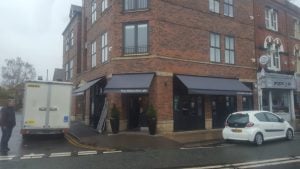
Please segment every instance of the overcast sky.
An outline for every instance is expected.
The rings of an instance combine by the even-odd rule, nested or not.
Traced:
[[[2,68],[5,59],[20,57],[24,60],[32,64],[37,69],[37,75],[41,75],[45,80],[47,69],[49,70],[49,79],[52,79],[54,68],[62,68],[62,54],[63,42],[62,33],[69,21],[69,17],[68,16],[71,4],[82,5],[82,0],[6,0],[1,2],[0,7],[0,18],[1,22],[0,31],[0,65]],[[295,0],[293,1],[300,6],[300,0]]]
[[[68,16],[71,4],[82,6],[82,0],[6,0],[1,2],[0,7],[0,18],[1,22],[0,31],[0,65],[2,68],[5,59],[20,57],[24,60],[32,64],[36,69],[38,75],[42,75],[45,80],[46,78],[46,71],[49,70],[49,79],[52,79],[53,73],[55,68],[62,68],[62,54],[63,42],[62,33],[69,21],[69,16]]]

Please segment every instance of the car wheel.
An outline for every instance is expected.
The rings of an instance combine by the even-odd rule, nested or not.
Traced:
[[[263,144],[263,135],[261,133],[258,133],[255,135],[254,142],[257,146],[259,146]]]
[[[291,129],[288,129],[286,133],[286,139],[288,140],[292,140],[293,138],[293,133]]]

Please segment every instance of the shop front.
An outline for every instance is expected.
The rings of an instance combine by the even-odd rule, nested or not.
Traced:
[[[80,84],[78,88],[73,91],[73,96],[76,97],[76,114],[80,114],[82,116],[82,120],[85,120],[88,124],[94,128],[97,128],[98,123],[101,115],[103,106],[104,106],[105,96],[103,92],[103,89],[106,84],[106,81],[104,77],[102,77],[88,82],[84,82]]]
[[[154,77],[154,73],[134,73],[130,74],[116,74],[112,75],[112,77],[108,82],[105,88],[105,92],[110,96],[109,103],[111,105],[116,104],[120,101],[119,105],[117,106],[121,108],[121,121],[120,130],[140,131],[143,127],[147,127],[146,111],[149,105],[149,91],[152,81]]]
[[[243,103],[241,99],[238,103],[237,97],[240,95],[249,98],[253,95],[250,89],[237,79],[230,79],[210,77],[205,77],[185,75],[175,75],[174,78],[174,121],[174,131],[181,131],[218,128],[223,128],[225,120],[230,113],[237,111],[238,104],[242,105]]]
[[[296,92],[294,94],[294,99],[295,109],[295,113],[296,119],[300,119],[300,74],[296,74],[295,76],[296,84]]]
[[[288,121],[290,121],[295,119],[294,99],[294,91],[296,88],[296,84],[295,79],[293,75],[280,74],[272,73],[265,73],[262,77],[259,73],[258,75],[259,95],[260,105],[260,109],[270,111],[277,114],[283,118]]]

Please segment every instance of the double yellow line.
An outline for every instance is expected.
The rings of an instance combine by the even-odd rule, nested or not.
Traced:
[[[67,133],[64,136],[67,141],[74,146],[81,148],[90,149],[100,151],[114,151],[114,149],[106,148],[99,147],[95,146],[91,146],[80,143],[72,136]]]

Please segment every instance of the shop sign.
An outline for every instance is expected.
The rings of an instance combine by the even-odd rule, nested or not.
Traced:
[[[296,87],[295,80],[293,79],[282,79],[272,78],[268,78],[264,81],[262,81],[262,88],[268,88],[285,89],[295,89]]]
[[[121,93],[148,93],[148,89],[121,89]]]

